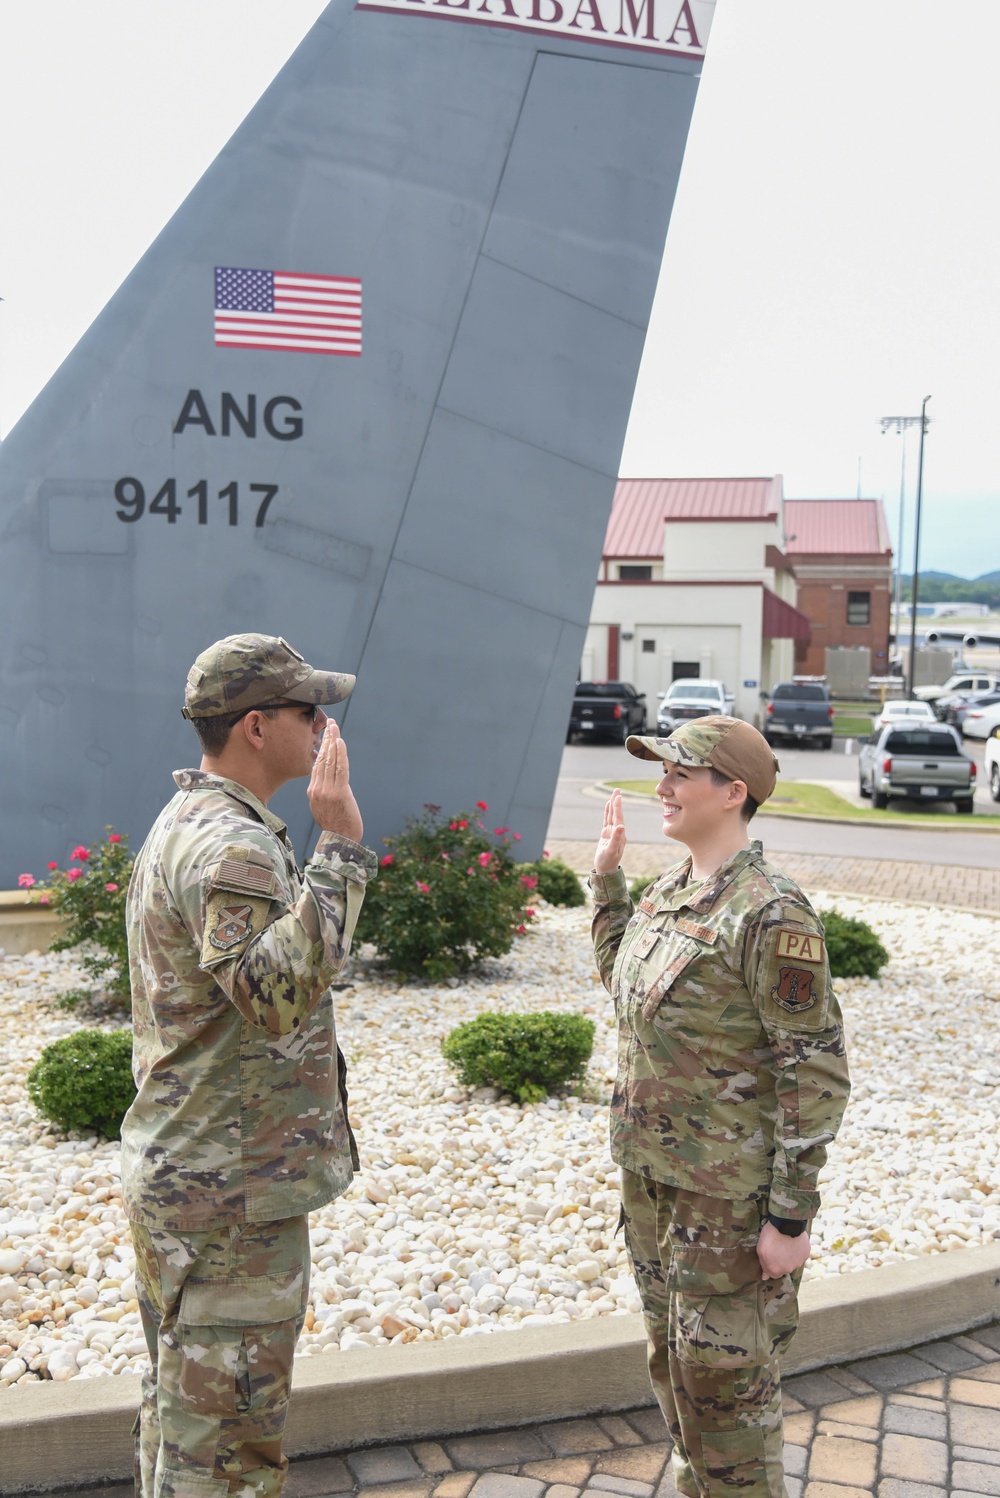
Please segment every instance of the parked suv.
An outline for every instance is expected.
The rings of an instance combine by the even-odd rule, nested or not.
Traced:
[[[734,697],[719,680],[700,678],[678,678],[671,685],[667,692],[658,694],[660,703],[657,714],[657,730],[660,736],[666,736],[681,723],[706,715],[733,715]]]

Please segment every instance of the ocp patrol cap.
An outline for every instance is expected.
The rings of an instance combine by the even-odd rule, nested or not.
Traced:
[[[728,779],[744,781],[750,795],[760,805],[774,792],[779,764],[762,734],[750,724],[729,716],[709,715],[678,726],[665,738],[631,735],[625,741],[629,753],[641,759],[666,761],[701,768],[715,769]]]
[[[183,716],[190,719],[228,715],[268,703],[280,698],[307,704],[334,704],[350,696],[356,680],[355,675],[316,670],[282,638],[258,634],[242,634],[228,637],[213,644],[199,655],[188,673]]]

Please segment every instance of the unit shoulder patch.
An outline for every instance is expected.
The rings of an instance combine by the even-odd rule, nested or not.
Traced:
[[[224,959],[240,954],[267,926],[272,904],[271,900],[259,898],[241,898],[226,890],[214,889],[209,896],[206,906],[204,932],[200,962],[203,968],[210,968]]]
[[[785,927],[781,927],[777,934],[776,956],[780,959],[791,959],[799,963],[821,964],[825,961],[826,951],[824,938],[817,933]]]
[[[783,966],[779,970],[777,983],[770,989],[770,995],[774,1003],[789,1014],[798,1014],[811,1008],[816,1002],[817,996],[812,987],[816,977],[815,972],[807,969]]]

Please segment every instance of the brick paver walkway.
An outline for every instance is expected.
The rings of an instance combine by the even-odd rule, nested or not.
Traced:
[[[787,1379],[785,1383],[787,1498],[996,1498],[1000,1493],[1000,1327],[1000,1322],[975,1333]],[[612,1416],[577,1419],[351,1451],[292,1462],[286,1498],[540,1498],[674,1498],[665,1428],[655,1407]],[[130,1498],[131,1484],[117,1484],[79,1492],[74,1498]]]
[[[996,914],[1000,913],[1000,870],[896,860],[878,860],[830,855],[814,855],[785,852],[776,855],[777,864],[808,893],[816,890],[912,900],[950,907],[959,907]],[[624,869],[629,878],[658,873],[664,866],[663,844],[631,843],[626,847]],[[582,841],[552,840],[546,844],[551,855],[560,857],[582,875],[592,868],[593,845]]]

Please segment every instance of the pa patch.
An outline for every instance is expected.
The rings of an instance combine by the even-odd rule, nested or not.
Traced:
[[[225,952],[238,945],[252,935],[252,923],[253,907],[249,904],[233,905],[218,907],[214,914],[216,918],[214,927],[208,931],[208,939],[212,946],[218,950]]]
[[[780,928],[777,935],[776,957],[802,962],[820,964],[825,959],[825,943],[823,937],[819,934],[798,929]]]
[[[787,1012],[793,1014],[798,1014],[812,1007],[816,1001],[816,996],[811,987],[817,974],[809,970],[795,967],[781,967],[779,970],[778,983],[770,989],[770,995],[775,1004]]]

